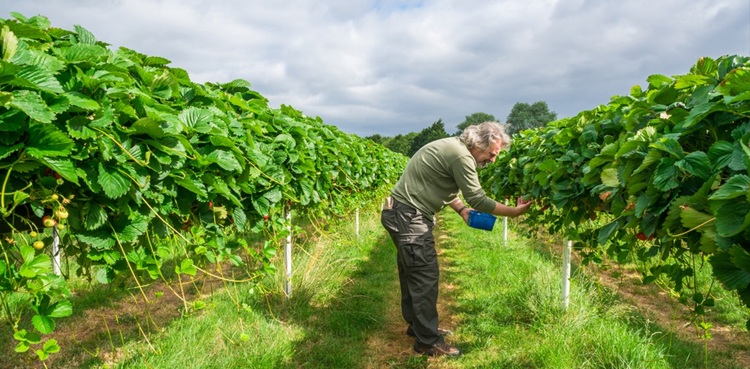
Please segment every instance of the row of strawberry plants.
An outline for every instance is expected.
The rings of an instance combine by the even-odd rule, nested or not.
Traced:
[[[650,266],[644,273],[644,281],[649,282],[663,275],[673,282],[675,290],[681,293],[684,281],[695,274],[692,256],[710,262],[715,278],[730,290],[737,291],[744,304],[750,306],[750,117],[750,63],[745,56],[724,56],[717,59],[703,57],[684,75],[673,76],[655,75],[648,77],[648,88],[633,87],[628,96],[615,96],[607,104],[552,123],[546,127],[522,132],[517,136],[511,149],[500,156],[492,170],[483,173],[482,182],[497,196],[528,196],[538,199],[540,206],[531,211],[526,221],[533,226],[543,226],[576,241],[579,249],[585,250],[586,261],[595,260],[600,252],[606,252],[623,261],[641,261]],[[715,302],[709,295],[696,293],[683,299],[692,300],[698,313]]]
[[[185,70],[169,66],[170,60],[142,54],[123,47],[113,50],[80,25],[71,31],[52,27],[46,17],[12,14],[14,19],[0,19],[0,182],[0,229],[3,255],[0,259],[0,290],[6,317],[12,320],[20,352],[41,341],[38,335],[19,326],[21,314],[12,312],[5,298],[12,293],[26,293],[33,311],[32,324],[38,333],[47,334],[54,329],[54,318],[70,315],[72,310],[64,280],[50,272],[50,258],[42,246],[50,242],[53,227],[62,234],[63,253],[76,261],[78,274],[109,283],[132,276],[156,278],[167,261],[175,261],[177,273],[194,274],[198,266],[226,261],[242,263],[241,253],[253,250],[247,244],[248,235],[282,232],[283,220],[267,219],[287,208],[314,215],[329,212],[343,214],[392,182],[403,166],[405,158],[367,140],[343,132],[317,118],[308,117],[288,105],[270,109],[265,98],[241,79],[226,83],[193,83]],[[153,247],[143,239],[169,239],[177,236],[190,242],[180,257]],[[40,359],[56,349],[52,344],[38,352]]]

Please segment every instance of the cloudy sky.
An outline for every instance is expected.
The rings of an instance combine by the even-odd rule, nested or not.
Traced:
[[[684,75],[701,56],[717,57],[729,54],[750,55],[750,0],[266,0],[5,0],[0,3],[0,18],[9,18],[14,10],[26,16],[45,15],[54,27],[70,29],[79,24],[115,49],[121,45],[148,55],[164,57],[172,61],[171,66],[186,69],[194,82],[228,82],[238,78],[250,81],[252,88],[269,99],[270,106],[290,105],[310,116],[319,116],[327,123],[363,137],[377,133],[386,136],[419,131],[441,118],[450,134],[470,113],[485,112],[504,122],[514,103],[544,101],[561,119],[608,102],[613,95],[626,95],[633,85],[644,85],[651,74]]]

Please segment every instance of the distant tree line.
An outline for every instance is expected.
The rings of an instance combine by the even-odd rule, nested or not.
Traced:
[[[391,150],[410,157],[425,144],[438,139],[453,136],[459,136],[467,127],[489,121],[498,121],[493,115],[481,112],[477,112],[465,117],[464,121],[457,125],[457,131],[453,134],[448,134],[441,118],[431,125],[418,132],[414,132],[388,137],[377,134],[365,137],[382,145]],[[546,102],[539,101],[532,104],[518,102],[513,107],[505,122],[508,133],[512,135],[523,130],[544,126],[548,123],[557,119],[557,114],[549,110]]]

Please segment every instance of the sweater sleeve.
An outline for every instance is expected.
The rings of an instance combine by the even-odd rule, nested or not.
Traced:
[[[470,155],[469,157],[462,157],[454,161],[451,167],[452,172],[457,185],[467,203],[473,208],[481,212],[491,213],[495,210],[496,201],[488,197],[481,185],[479,181],[475,161]]]

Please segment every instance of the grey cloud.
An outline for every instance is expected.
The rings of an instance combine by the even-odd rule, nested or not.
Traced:
[[[39,0],[0,3],[0,17],[7,18],[12,10],[28,16],[39,14],[50,17],[53,26],[70,29],[78,23],[115,47],[124,46],[143,53],[169,58],[173,66],[185,69],[196,82],[226,82],[239,78],[248,80],[254,89],[269,99],[271,106],[290,105],[310,116],[317,116],[347,132],[365,136],[377,133],[388,136],[420,130],[442,118],[449,132],[469,114],[482,111],[504,120],[515,102],[544,101],[563,118],[608,102],[613,95],[626,95],[634,84],[644,84],[650,74],[685,74],[700,56],[718,57],[727,54],[750,54],[750,3],[746,0],[694,0],[687,6],[680,0],[641,0],[619,1],[581,0],[504,0],[500,1],[416,0],[330,1],[294,0],[275,2],[256,0],[239,1],[177,0]]]

